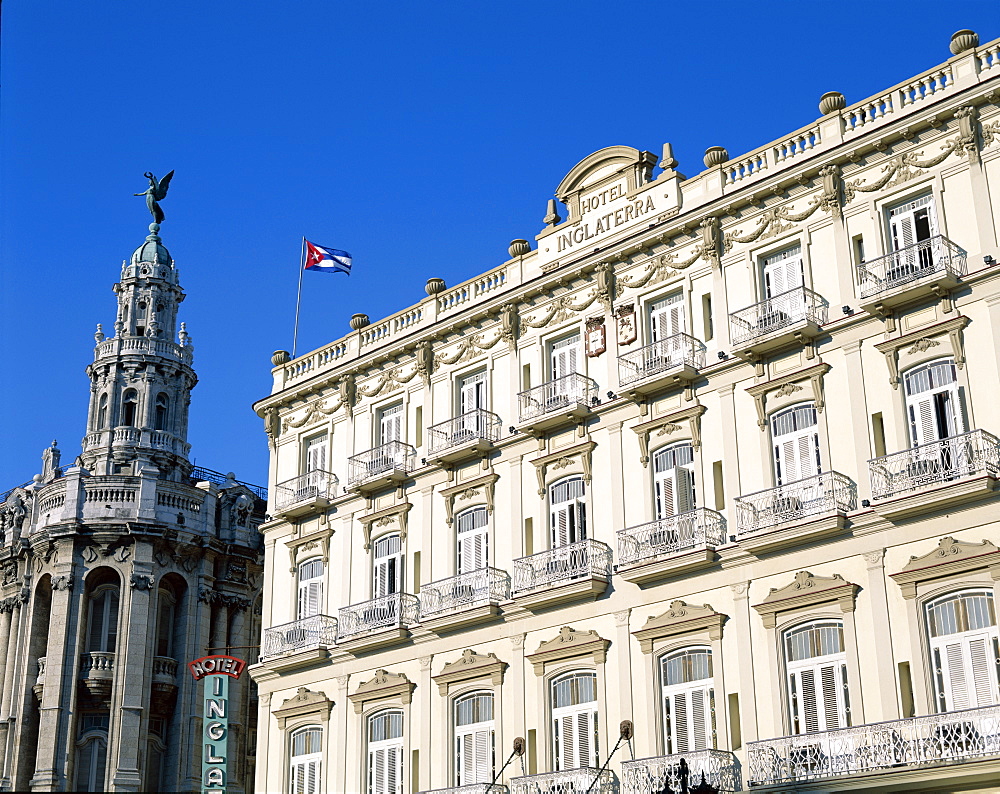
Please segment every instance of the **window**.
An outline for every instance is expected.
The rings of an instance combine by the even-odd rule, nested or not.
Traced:
[[[107,426],[108,416],[108,395],[105,393],[100,396],[96,429],[103,429]]]
[[[705,648],[684,650],[664,656],[661,662],[661,677],[665,747],[666,754],[693,752],[716,747],[715,699],[711,650]]]
[[[932,197],[928,194],[889,209],[889,226],[893,251],[899,251],[907,247],[928,239],[938,233],[936,215]]]
[[[322,729],[318,727],[308,727],[295,731],[291,736],[289,788],[290,794],[318,794],[322,790],[320,781],[322,750]]]
[[[577,372],[580,342],[580,335],[574,335],[553,343],[551,347],[551,379],[555,380]]]
[[[792,734],[813,733],[851,726],[846,657],[844,646],[843,627],[840,621],[815,621],[785,632],[784,639],[790,719]]]
[[[695,497],[694,466],[693,449],[691,443],[682,443],[662,449],[654,455],[654,487],[656,506],[656,518],[661,519],[687,512],[694,509],[696,505]]]
[[[175,625],[175,600],[172,594],[162,589],[157,591],[158,606],[157,611],[157,629],[156,656],[173,658],[173,636]]]
[[[585,485],[582,477],[571,477],[552,484],[549,490],[550,502],[551,548],[557,548],[586,539],[587,535],[586,522]]]
[[[403,580],[403,561],[400,536],[396,533],[379,539],[374,544],[373,597],[377,598],[401,592]]]
[[[804,268],[800,246],[796,246],[764,258],[762,271],[764,292],[764,297],[770,299],[804,285]]]
[[[154,419],[154,430],[163,431],[167,429],[168,419],[168,412],[169,402],[166,393],[161,393],[156,396]]]
[[[487,375],[484,370],[462,378],[459,382],[459,414],[462,415],[482,409],[488,409],[487,381]]]
[[[491,783],[494,777],[495,729],[493,718],[493,693],[481,692],[463,696],[455,701],[456,786],[464,786],[479,783]]]
[[[320,558],[315,558],[303,562],[298,567],[298,594],[297,619],[302,619],[321,614],[323,606],[323,579],[325,571],[324,561]]]
[[[130,389],[123,394],[122,411],[122,419],[120,424],[123,426],[134,426],[136,422],[138,400],[137,391]]]
[[[577,672],[560,677],[552,682],[553,753],[556,771],[585,767],[599,767],[598,724],[596,674],[587,672]]]
[[[403,712],[398,710],[391,710],[377,713],[369,718],[368,731],[368,794],[403,794]]]
[[[682,292],[677,292],[650,305],[650,325],[652,342],[661,342],[676,334],[686,332],[685,309]]]
[[[488,551],[488,513],[485,507],[480,506],[462,512],[456,518],[458,541],[458,573],[461,574],[487,567],[489,558]]]
[[[954,362],[950,359],[943,359],[915,368],[904,374],[904,389],[911,442],[914,447],[954,436],[965,432],[965,422],[962,414],[959,390]]]
[[[387,444],[394,441],[402,441],[402,433],[403,405],[401,403],[383,409],[379,414],[379,445]]]
[[[306,439],[304,447],[304,470],[306,474],[316,471],[325,471],[327,468],[327,437],[325,434]]]
[[[952,594],[927,603],[926,616],[937,707],[940,712],[979,707],[1000,702],[1000,646],[993,594],[985,590],[972,590]]]
[[[89,606],[88,623],[88,652],[115,652],[116,646],[118,615],[119,595],[118,588],[112,585],[105,585],[98,588],[91,597]]]
[[[91,735],[77,748],[76,761],[76,790],[82,792],[101,792],[106,790],[105,782],[107,755],[107,738],[105,733]]]
[[[776,486],[793,482],[819,474],[821,470],[821,463],[816,409],[812,403],[804,403],[776,413],[771,418],[771,426],[773,445],[773,461]]]

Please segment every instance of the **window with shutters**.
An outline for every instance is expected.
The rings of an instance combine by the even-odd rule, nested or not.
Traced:
[[[167,430],[168,423],[169,399],[166,393],[160,393],[156,398],[154,412],[154,429],[161,431]]]
[[[555,380],[577,372],[580,365],[580,337],[577,333],[571,336],[552,343],[550,350],[550,371],[551,379]]]
[[[458,392],[459,400],[458,411],[460,415],[465,414],[481,409],[488,410],[487,379],[487,372],[483,370],[460,378]]]
[[[890,208],[888,214],[889,233],[892,251],[900,251],[930,238],[938,234],[935,206],[931,195],[927,194]],[[930,248],[921,247],[908,256],[895,259],[892,266],[898,272],[889,272],[889,278],[899,278],[915,270],[932,264]]]
[[[551,696],[553,727],[553,756],[555,763],[555,772],[582,767],[600,767],[596,674],[591,672],[573,672],[554,679],[551,685]]]
[[[938,712],[942,712],[986,706],[1000,702],[1000,645],[993,594],[988,590],[977,589],[953,593],[929,602],[925,608],[935,694]]]
[[[373,599],[401,592],[403,581],[403,561],[401,539],[399,534],[391,534],[378,539],[374,544],[373,591]]]
[[[804,269],[801,246],[796,246],[765,257],[762,263],[762,279],[764,299],[774,298],[793,289],[804,286]]]
[[[122,409],[120,426],[134,426],[136,423],[138,407],[138,396],[136,390],[130,389],[124,393],[122,400]]]
[[[372,715],[368,721],[368,762],[367,766],[368,794],[403,794],[403,712],[399,710],[387,710]]]
[[[665,655],[660,662],[665,753],[669,755],[717,748],[714,682],[711,650],[706,648],[691,648]]]
[[[456,516],[457,538],[458,545],[457,554],[457,560],[458,574],[464,574],[489,566],[488,512],[485,506],[478,506],[462,512]]]
[[[107,427],[108,417],[108,395],[105,393],[100,396],[97,422],[96,429],[103,429]]]
[[[654,490],[656,518],[661,519],[687,512],[696,508],[693,446],[686,442],[664,448],[654,454]]]
[[[557,548],[581,541],[587,538],[587,529],[585,495],[585,484],[582,477],[570,477],[552,484],[549,489],[551,536],[551,548]]]
[[[309,473],[315,471],[327,471],[327,436],[324,434],[308,438],[304,444],[304,473]]]
[[[289,794],[317,794],[324,790],[321,784],[322,729],[316,725],[297,730],[290,735],[290,757]]]
[[[298,567],[298,596],[297,619],[302,619],[321,614],[323,609],[323,585],[325,566],[322,558],[314,558],[302,562]]]
[[[820,474],[821,462],[816,407],[811,403],[802,403],[773,414],[770,421],[773,447],[773,460],[775,481],[778,486]]]
[[[807,734],[851,726],[847,666],[842,621],[814,621],[784,632],[784,641],[790,726],[793,734]]]
[[[952,359],[942,359],[908,370],[903,376],[904,392],[911,444],[918,446],[954,436],[966,431],[955,364]]]
[[[90,597],[88,613],[88,651],[95,652],[115,652],[116,648],[118,621],[119,593],[118,587],[114,585],[104,585],[97,588]]]
[[[661,342],[679,333],[687,333],[685,305],[682,292],[676,292],[661,300],[651,303],[649,309],[651,342]]]
[[[81,792],[102,792],[108,789],[105,785],[107,754],[107,733],[95,733],[85,737],[77,746],[75,764],[75,790]]]
[[[493,710],[494,696],[489,692],[477,692],[458,698],[455,702],[455,761],[456,767],[455,780],[456,786],[465,786],[480,783],[492,783],[495,773],[495,730]]]
[[[399,403],[380,410],[378,414],[378,434],[377,445],[382,445],[390,442],[403,440],[403,403]]]

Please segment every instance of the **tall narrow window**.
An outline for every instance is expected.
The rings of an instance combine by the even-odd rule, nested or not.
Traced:
[[[702,648],[682,650],[666,656],[661,660],[661,673],[665,750],[667,754],[691,752],[716,747],[717,740],[716,733],[715,699],[711,650]]]
[[[926,608],[926,615],[937,708],[941,712],[980,707],[1000,702],[1000,645],[993,594],[986,590],[970,590],[945,596],[929,603]]]
[[[944,359],[915,368],[904,374],[903,379],[911,443],[914,447],[954,436],[964,432],[966,428],[961,405],[955,365],[951,359]]]
[[[96,429],[103,429],[107,427],[108,417],[108,396],[107,393],[100,395]]]
[[[677,292],[650,305],[650,329],[652,342],[661,342],[677,334],[686,332],[686,322],[685,309],[682,292]]]
[[[574,335],[553,343],[551,347],[551,378],[555,380],[577,372],[580,342],[580,335]]]
[[[771,428],[773,444],[773,460],[776,485],[783,485],[819,474],[821,470],[821,463],[816,409],[812,403],[804,403],[776,413],[771,418]]]
[[[403,561],[400,535],[392,534],[379,539],[374,544],[373,597],[377,598],[401,592],[403,580]]]
[[[402,440],[402,430],[403,408],[403,404],[396,404],[382,410],[379,415],[379,445]]]
[[[324,561],[320,558],[315,558],[303,562],[298,567],[298,597],[297,616],[299,620],[321,614],[323,606],[323,582],[325,570]]]
[[[88,618],[88,650],[92,652],[115,652],[116,647],[118,620],[119,593],[117,587],[108,585],[98,588],[90,599]]]
[[[487,375],[484,370],[462,378],[459,382],[459,414],[465,414],[482,409],[488,409],[487,380]]]
[[[551,547],[556,548],[587,539],[587,532],[585,496],[585,485],[582,477],[571,477],[550,485],[549,493],[550,501]]]
[[[465,786],[480,783],[491,783],[494,777],[495,733],[493,710],[493,693],[479,692],[460,697],[455,703],[456,785]]]
[[[788,694],[791,728],[794,734],[813,733],[851,726],[846,658],[842,624],[837,621],[816,621],[796,628],[785,633],[784,637]]]
[[[488,512],[486,507],[479,506],[462,512],[456,518],[458,542],[458,573],[463,574],[486,567],[489,563],[488,544]]]
[[[368,794],[403,794],[403,712],[398,710],[391,710],[377,713],[369,718],[368,733]]]
[[[928,194],[889,209],[889,223],[892,246],[892,251],[899,251],[928,239],[938,233],[935,209],[932,196]]]
[[[154,429],[162,431],[167,429],[168,421],[168,412],[169,402],[166,393],[161,393],[156,396],[154,415]]]
[[[553,753],[556,771],[585,767],[599,767],[598,724],[596,674],[587,672],[577,672],[563,676],[552,682]]]
[[[129,389],[124,394],[122,400],[122,419],[120,424],[123,426],[135,426],[137,413],[138,401],[138,396],[135,390]]]
[[[660,519],[690,511],[696,507],[694,472],[693,449],[691,443],[681,443],[666,448],[654,454],[654,486],[656,506],[656,517]]]
[[[173,637],[175,625],[175,600],[173,594],[160,588],[157,592],[157,629],[156,656],[174,658]]]
[[[770,299],[796,288],[804,285],[804,268],[800,246],[796,246],[769,256],[764,259],[762,272],[764,292],[764,297]]]
[[[322,756],[322,729],[318,727],[307,727],[294,732],[290,739],[291,745],[289,779],[289,794],[319,794],[323,789],[320,781]]]
[[[82,792],[101,792],[106,790],[105,782],[107,753],[107,741],[106,734],[91,734],[76,750],[76,790]]]
[[[326,478],[327,460],[327,435],[323,434],[307,439],[304,445],[304,456],[303,467],[305,476],[297,479],[294,497],[296,501],[314,499],[327,484]]]

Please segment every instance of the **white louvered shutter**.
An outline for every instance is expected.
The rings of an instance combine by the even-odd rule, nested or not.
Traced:
[[[767,257],[764,262],[763,269],[763,277],[765,298],[773,298],[790,290],[804,285],[804,279],[803,262],[800,248],[796,247]]]
[[[585,485],[582,478],[571,478],[554,484],[550,488],[550,515],[552,538],[552,548],[560,547],[586,539]]]
[[[931,195],[927,195],[891,209],[889,219],[893,250],[897,251],[938,234],[935,209]]]
[[[381,412],[380,419],[380,444],[386,444],[393,441],[402,440],[402,427],[403,405],[396,405],[385,409]]]
[[[491,783],[493,778],[494,728],[490,727],[459,728],[456,732],[456,782],[459,787],[478,783]]]
[[[298,618],[302,619],[322,613],[324,564],[321,559],[305,561],[299,567],[298,596]]]
[[[997,637],[994,631],[979,632],[956,635],[932,641],[932,652],[937,680],[936,687],[944,690],[938,694],[947,711],[975,708],[997,703],[1000,698],[998,683]]]
[[[772,434],[774,449],[775,480],[778,485],[794,482],[820,473],[819,439],[815,408],[810,404],[793,407],[772,417]]]
[[[462,574],[481,569],[488,565],[488,513],[486,508],[475,508],[460,514],[457,518],[458,550],[458,573]]]
[[[292,794],[319,794],[319,781],[320,759],[307,759],[301,760],[297,759],[292,762],[291,781],[291,788]]]
[[[308,473],[319,470],[325,471],[327,467],[327,438],[325,435],[307,440],[306,444],[305,463],[305,471]]]
[[[663,704],[666,733],[666,754],[691,752],[714,747],[714,691],[709,682],[703,681],[694,685],[665,687]]]
[[[400,537],[396,535],[391,535],[376,541],[373,572],[373,593],[375,598],[393,594],[401,591],[402,579],[402,555]]]
[[[486,372],[479,372],[470,376],[463,378],[460,384],[460,413],[465,414],[480,409],[487,409]]]
[[[682,293],[676,293],[660,301],[653,303],[650,307],[650,318],[651,342],[660,342],[676,334],[686,332],[686,323],[685,310]]]
[[[554,380],[577,372],[578,358],[578,351],[580,343],[580,338],[577,334],[552,344],[551,357],[552,379]]]
[[[966,429],[954,363],[950,360],[943,360],[919,367],[906,373],[903,377],[912,446],[919,446],[963,433]]]
[[[849,726],[846,698],[847,676],[846,661],[835,660],[797,668],[789,671],[789,696],[792,713],[793,731],[797,733],[815,733]]]

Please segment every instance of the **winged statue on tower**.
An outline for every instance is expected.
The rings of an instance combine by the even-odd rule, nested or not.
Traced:
[[[174,174],[173,169],[158,181],[152,172],[147,171],[143,174],[149,181],[149,187],[143,193],[133,194],[136,196],[146,196],[147,207],[152,215],[156,224],[160,224],[165,217],[163,212],[158,203],[161,200],[166,197],[170,182]]]

